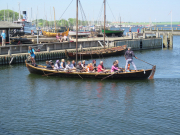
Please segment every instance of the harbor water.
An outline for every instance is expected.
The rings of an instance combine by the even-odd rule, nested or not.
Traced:
[[[153,80],[110,80],[106,79],[102,81],[92,79],[70,78],[46,77],[29,73],[25,65],[26,64],[4,65],[0,66],[0,73],[1,77],[0,84],[0,135],[29,135],[42,134],[48,135],[69,134],[67,135],[78,134],[88,135],[97,134],[125,134],[123,135],[136,134],[140,135],[143,134],[180,134],[179,126],[180,124],[180,90],[180,71],[179,73],[180,65],[179,59],[180,55],[180,36],[174,36],[173,39],[174,47],[169,49],[165,48],[146,50],[134,51],[135,55],[140,59],[157,66],[157,69]],[[96,59],[98,64],[100,60],[104,60],[104,67],[110,68],[114,60],[119,60],[119,65],[123,67],[125,66],[125,61],[124,56],[112,56],[114,57],[100,58]],[[153,67],[139,60],[133,59],[138,69],[149,69]],[[36,63],[45,65],[45,61],[41,61]],[[92,59],[87,59],[86,63],[92,62]],[[133,69],[133,65],[129,68]]]

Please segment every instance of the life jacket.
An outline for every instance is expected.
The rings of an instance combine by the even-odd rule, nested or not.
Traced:
[[[89,71],[93,71],[93,66],[87,66],[86,72],[87,71],[88,71],[89,68]]]
[[[130,64],[128,64],[128,66],[127,70],[131,69],[130,68]]]

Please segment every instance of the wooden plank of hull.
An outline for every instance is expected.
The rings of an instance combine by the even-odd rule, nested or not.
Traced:
[[[79,75],[83,78],[90,78],[97,79],[101,79],[105,77],[110,75],[112,73],[103,73],[96,76],[94,76],[98,73],[91,73],[81,72],[83,73],[75,72],[71,72],[67,73],[69,72],[60,71],[50,70],[43,68],[39,67],[35,67],[27,63],[26,64],[26,65],[30,73],[42,75],[48,75],[49,73],[49,76],[67,77],[76,78],[80,78]],[[106,79],[118,79],[123,80],[123,79],[127,80],[132,79],[147,79],[150,75],[152,71],[152,69],[148,69],[147,71],[146,69],[144,74],[144,70],[142,70],[135,72],[126,72],[128,73],[123,72],[121,73],[115,74],[112,76]]]

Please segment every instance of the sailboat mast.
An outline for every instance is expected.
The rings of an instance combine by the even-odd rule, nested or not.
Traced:
[[[104,49],[105,47],[105,30],[106,18],[106,0],[104,0]]]
[[[54,21],[55,29],[55,33],[57,30],[56,29],[56,25],[55,12],[55,8],[53,6],[54,12]]]
[[[121,15],[120,17],[120,31],[121,29]]]
[[[78,46],[78,0],[76,0],[76,66],[77,64],[77,60]]]

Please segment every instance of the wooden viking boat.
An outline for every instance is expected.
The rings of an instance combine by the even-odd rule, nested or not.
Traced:
[[[127,47],[127,45],[122,45],[124,46],[120,46],[104,49],[105,48],[98,50],[86,51],[78,52],[77,56],[79,59],[90,58],[96,58],[101,57],[112,56],[125,54],[124,53]],[[71,58],[72,59],[76,58],[76,52],[71,52],[65,51],[65,54],[67,58]]]
[[[131,72],[127,72],[113,73],[108,72],[108,73],[89,72],[78,72],[71,70],[73,71],[60,71],[47,69],[46,66],[39,65],[35,66],[34,66],[29,63],[25,62],[28,69],[30,73],[34,74],[38,74],[44,76],[56,76],[64,78],[64,77],[77,78],[87,78],[98,79],[102,79],[107,77],[107,79],[116,79],[123,80],[140,79],[153,79],[155,73],[156,67],[154,65],[152,69],[148,69],[144,70],[144,69],[136,71],[135,70],[131,70]]]
[[[43,30],[42,31],[43,35],[49,37],[56,37],[57,33],[59,37],[60,35],[60,33],[58,33],[47,32]],[[65,34],[67,36],[69,33],[69,27],[68,30],[64,32],[61,33],[63,37]]]

